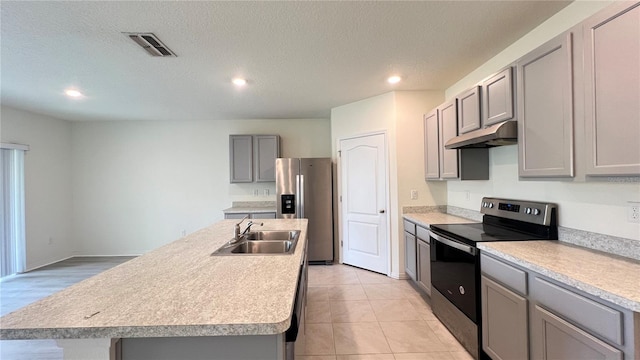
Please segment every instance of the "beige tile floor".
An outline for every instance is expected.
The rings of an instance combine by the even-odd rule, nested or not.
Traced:
[[[309,267],[309,286],[305,336],[302,352],[296,352],[296,360],[471,360],[472,358],[432,313],[429,305],[407,280],[396,280],[376,273],[345,265],[320,266]]]

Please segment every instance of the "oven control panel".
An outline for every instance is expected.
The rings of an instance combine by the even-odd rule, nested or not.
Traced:
[[[501,217],[538,224],[543,225],[550,225],[553,212],[554,217],[558,205],[551,203],[545,203],[519,200],[492,198],[486,197],[482,199],[481,208],[481,213]]]

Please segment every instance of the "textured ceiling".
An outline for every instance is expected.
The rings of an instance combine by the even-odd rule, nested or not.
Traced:
[[[568,4],[560,1],[326,2],[99,1],[65,2],[3,1],[1,5],[1,100],[3,104],[71,120],[149,120],[275,118],[329,118],[331,108],[393,90],[412,90],[445,89]],[[177,58],[153,58],[121,32],[153,32],[177,54]],[[79,100],[67,99],[62,92],[70,85],[81,89],[87,97]],[[230,82],[231,77],[246,76],[250,85],[238,91]],[[395,72],[405,79],[394,87],[386,83],[385,78]]]

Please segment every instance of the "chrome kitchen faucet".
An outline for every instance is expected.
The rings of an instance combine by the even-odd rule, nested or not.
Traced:
[[[250,231],[251,227],[251,226],[256,225],[263,226],[263,223],[254,223],[253,221],[249,221],[245,230],[241,232],[240,231],[240,226],[244,220],[245,220],[250,216],[248,215],[247,215],[241,219],[241,221],[236,224],[235,225],[234,234],[234,238],[232,242],[229,243],[234,243],[242,239],[243,236]]]

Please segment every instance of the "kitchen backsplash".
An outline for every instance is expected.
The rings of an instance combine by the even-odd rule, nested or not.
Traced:
[[[633,259],[640,260],[640,241],[636,240],[596,233],[558,226],[558,235],[559,241],[567,243]],[[482,221],[482,214],[478,211],[452,206],[409,206],[403,208],[403,214],[412,213],[445,212],[449,214],[467,218],[474,221]]]

